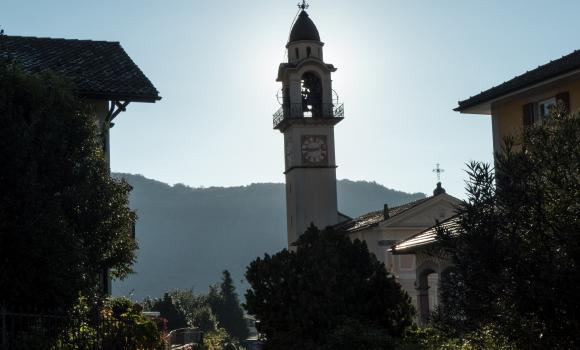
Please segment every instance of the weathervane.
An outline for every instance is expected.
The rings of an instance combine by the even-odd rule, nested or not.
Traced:
[[[298,7],[303,10],[304,10],[308,8],[309,8],[309,6],[306,2],[306,0],[302,0],[302,1],[301,5],[299,2]]]
[[[437,175],[438,182],[442,181],[441,180],[441,173],[445,172],[443,171],[445,170],[441,168],[439,163],[437,163],[435,169],[433,169],[433,173],[434,171]]]

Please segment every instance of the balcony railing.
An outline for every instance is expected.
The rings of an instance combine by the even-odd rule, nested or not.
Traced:
[[[344,105],[340,104],[336,105],[332,104],[322,104],[318,106],[313,106],[308,110],[305,111],[302,104],[298,103],[284,104],[273,116],[273,125],[276,129],[284,120],[289,119],[312,118],[344,118]]]

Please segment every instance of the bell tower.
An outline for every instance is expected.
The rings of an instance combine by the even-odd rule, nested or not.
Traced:
[[[300,6],[301,11],[293,25],[287,45],[288,62],[280,64],[277,80],[283,85],[278,97],[281,108],[274,115],[273,124],[284,136],[288,245],[292,245],[311,223],[322,229],[338,222],[335,154],[334,137],[334,126],[342,120],[344,115],[343,105],[338,103],[338,98],[332,87],[331,74],[337,70],[333,65],[324,62],[323,47],[318,30],[306,11],[307,6],[304,1]]]

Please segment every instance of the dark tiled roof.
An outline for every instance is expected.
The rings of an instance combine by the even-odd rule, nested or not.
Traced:
[[[393,246],[391,250],[395,253],[405,254],[414,252],[416,248],[426,246],[431,244],[435,242],[436,240],[437,225],[426,229],[397,243],[397,244]],[[441,222],[440,225],[442,228],[450,230],[452,232],[457,231],[459,225],[459,221],[460,217],[457,215],[455,215],[446,220]]]
[[[302,11],[294,24],[290,34],[289,42],[292,42],[305,40],[320,41],[320,36],[317,28],[313,21],[309,17],[306,11]]]
[[[46,71],[51,71],[72,81],[76,92],[80,96],[99,99],[145,102],[153,102],[160,99],[158,92],[149,80],[127,54],[118,42],[94,41],[12,36],[4,36],[0,45],[1,54],[5,57],[13,58],[21,64],[24,70],[30,73],[38,73]]]
[[[489,101],[524,88],[541,82],[570,72],[575,70],[580,69],[580,51],[577,50],[572,53],[546,64],[536,68],[499,85],[491,88],[467,99],[458,102],[458,106],[454,111],[462,111],[466,109]]]
[[[340,223],[334,226],[335,230],[349,233],[376,226],[381,222],[385,221],[383,209],[377,211],[371,212],[350,220]],[[421,199],[396,207],[389,208],[389,219],[401,214],[433,198],[434,197],[429,197]]]

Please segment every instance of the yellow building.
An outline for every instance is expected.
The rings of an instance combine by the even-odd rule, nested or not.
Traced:
[[[520,132],[524,126],[540,122],[550,116],[550,109],[560,103],[570,112],[580,109],[580,51],[577,51],[534,69],[458,103],[458,107],[453,110],[466,114],[491,115],[492,123],[494,152],[500,151],[504,138]]]
[[[495,152],[500,151],[505,137],[517,135],[525,127],[549,118],[551,109],[558,105],[572,112],[580,110],[580,51],[576,51],[568,55],[532,70],[460,102],[454,110],[464,114],[490,115],[492,120],[493,142]],[[426,229],[393,245],[390,250],[394,256],[414,254],[417,266],[416,273],[417,304],[420,324],[426,324],[430,313],[438,302],[429,296],[437,286],[431,281],[436,281],[449,270],[451,263],[446,257],[438,252],[436,244],[436,226]],[[453,216],[441,222],[442,227],[453,230],[458,223],[458,216]]]

